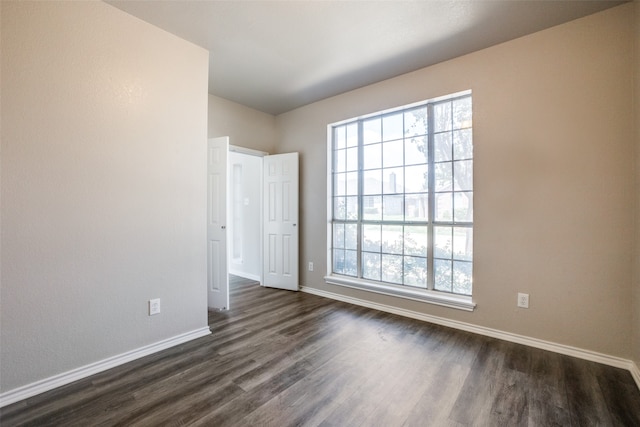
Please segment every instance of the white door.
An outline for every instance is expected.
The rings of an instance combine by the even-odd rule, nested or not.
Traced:
[[[227,205],[226,201],[227,185],[227,165],[229,138],[224,136],[219,138],[212,138],[208,140],[208,202],[207,225],[208,263],[208,307],[214,309],[229,309],[229,292],[227,266],[227,250],[226,213]]]
[[[264,286],[297,291],[298,287],[298,153],[288,153],[279,155],[265,156],[263,162],[263,186],[264,214],[263,264]]]

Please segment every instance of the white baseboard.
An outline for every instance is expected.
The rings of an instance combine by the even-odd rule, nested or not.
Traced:
[[[638,368],[637,364],[633,362],[631,362],[632,365],[630,369],[631,374],[635,382],[639,389],[640,389],[640,371]]]
[[[87,377],[137,359],[186,342],[211,334],[209,327],[203,327],[203,328],[182,334],[124,353],[65,372],[0,394],[0,408],[19,401],[56,388]]]
[[[302,286],[300,291],[320,296],[378,310],[461,330],[541,349],[615,367],[629,370],[640,389],[640,371],[633,361],[592,351],[547,341],[507,332],[453,320],[387,305],[372,302],[310,287]]]

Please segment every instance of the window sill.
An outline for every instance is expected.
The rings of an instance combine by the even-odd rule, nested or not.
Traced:
[[[343,276],[331,275],[325,277],[325,281],[330,284],[368,291],[380,294],[398,297],[431,304],[467,311],[473,311],[476,305],[469,296],[453,295],[446,294],[436,291],[405,287],[396,286],[389,284],[374,282],[361,279],[350,278]]]

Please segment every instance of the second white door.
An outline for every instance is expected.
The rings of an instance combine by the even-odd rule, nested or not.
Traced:
[[[298,153],[289,153],[263,157],[263,196],[264,204],[263,219],[263,286],[297,291],[299,287],[298,278],[298,159]]]

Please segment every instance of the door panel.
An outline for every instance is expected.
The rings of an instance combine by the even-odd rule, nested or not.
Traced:
[[[297,291],[299,286],[298,281],[298,153],[289,153],[264,157],[264,210],[266,214],[264,220],[264,286]]]
[[[228,137],[208,139],[208,213],[207,220],[208,258],[208,307],[214,309],[229,309],[229,302],[227,260],[226,206],[227,179]]]

